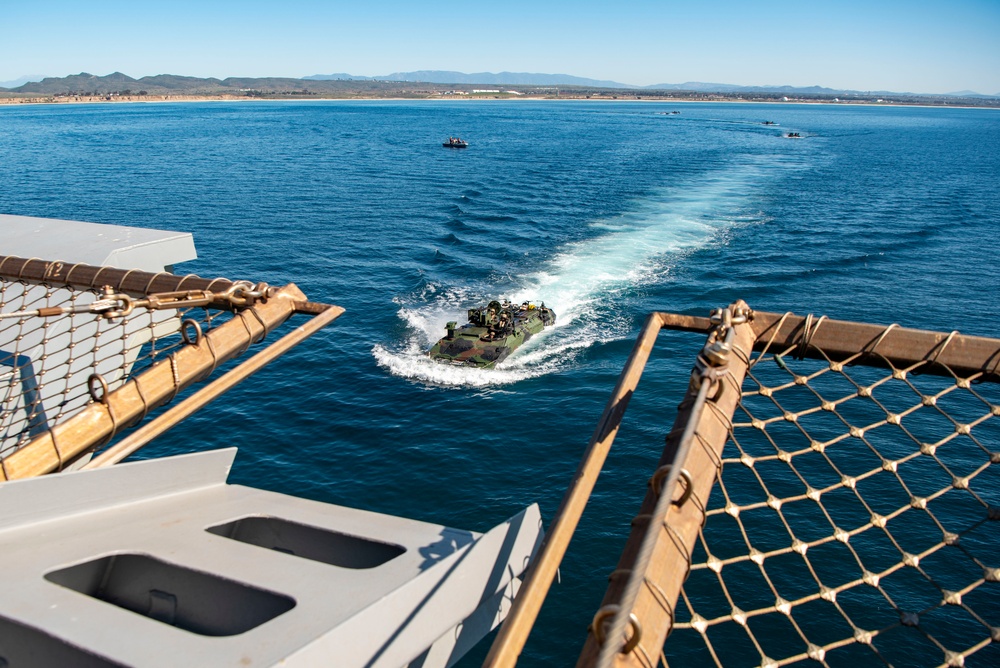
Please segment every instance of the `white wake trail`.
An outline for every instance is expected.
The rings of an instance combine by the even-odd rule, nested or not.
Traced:
[[[684,255],[711,244],[719,234],[734,225],[756,222],[755,218],[746,216],[747,195],[766,170],[751,161],[716,173],[695,183],[677,183],[638,201],[618,217],[595,220],[588,225],[596,236],[566,245],[539,271],[525,275],[520,284],[491,295],[472,295],[460,289],[444,294],[437,292],[434,302],[400,308],[399,315],[411,333],[400,350],[377,344],[372,352],[378,363],[396,375],[438,385],[482,387],[500,386],[549,373],[573,363],[576,353],[593,345],[626,337],[633,323],[622,304],[635,289],[669,280],[669,271]],[[465,322],[466,309],[492,299],[506,298],[517,304],[526,301],[543,302],[557,313],[556,324],[533,338],[493,370],[449,366],[431,361],[425,353],[443,334],[447,321]]]

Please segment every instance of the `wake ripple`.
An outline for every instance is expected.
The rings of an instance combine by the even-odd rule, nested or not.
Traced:
[[[397,346],[377,344],[372,351],[377,363],[395,375],[439,386],[489,387],[505,385],[554,372],[574,365],[579,353],[595,345],[629,337],[634,323],[628,307],[638,290],[670,281],[671,271],[685,255],[715,243],[725,231],[735,226],[764,222],[760,214],[747,215],[748,195],[759,181],[783,167],[777,160],[757,159],[700,177],[696,182],[676,183],[631,204],[627,211],[615,217],[589,222],[593,237],[563,246],[540,271],[513,277],[517,284],[490,291],[494,286],[445,288],[430,284],[411,301],[397,300],[401,307],[397,315],[406,324],[406,338]],[[528,299],[555,309],[557,324],[536,336],[493,370],[444,365],[431,361],[425,353],[444,333],[447,321],[465,322],[466,308],[497,298],[506,298],[517,304]]]

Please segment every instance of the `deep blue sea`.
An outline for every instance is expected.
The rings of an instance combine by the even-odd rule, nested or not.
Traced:
[[[700,315],[743,297],[752,308],[995,336],[1000,284],[1000,110],[777,104],[618,102],[321,102],[0,106],[0,212],[192,232],[200,259],[177,267],[178,272],[299,285],[311,299],[347,308],[340,320],[142,452],[145,457],[235,445],[241,448],[231,481],[316,499],[484,532],[534,501],[552,519],[646,315],[657,309]],[[528,646],[521,665],[571,665],[579,652],[675,415],[701,336],[670,333],[660,341]],[[462,320],[465,309],[495,297],[543,301],[558,313],[558,325],[533,339],[495,371],[437,366],[422,355],[451,320]],[[468,150],[446,150],[440,143],[451,134],[468,140]],[[476,648],[463,665],[481,662],[489,642]]]

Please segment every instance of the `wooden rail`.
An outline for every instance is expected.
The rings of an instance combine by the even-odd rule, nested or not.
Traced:
[[[577,664],[578,668],[593,666],[623,666],[648,668],[657,665],[662,647],[673,623],[673,608],[687,574],[687,564],[704,520],[706,505],[730,430],[730,419],[741,396],[741,389],[754,339],[751,325],[736,325],[726,370],[715,386],[710,388],[707,402],[698,402],[698,394],[707,386],[692,384],[682,402],[657,468],[669,466],[671,473],[686,471],[689,498],[682,504],[669,504],[665,516],[656,513],[661,491],[649,486],[625,547],[602,602],[602,608],[628,607],[619,614],[634,616],[639,623],[622,637],[608,636],[603,643],[598,642],[593,625],[588,629],[588,636]],[[641,583],[632,602],[623,600],[631,576]],[[646,540],[650,541],[650,559],[644,564],[638,559]],[[662,492],[669,499],[677,498],[679,491],[668,484]],[[632,651],[622,653],[619,649],[638,633]],[[688,435],[691,439],[687,444],[683,437]],[[635,570],[646,566],[642,573]]]
[[[91,402],[80,412],[43,433],[15,452],[0,461],[0,473],[5,480],[36,476],[58,470],[106,439],[125,426],[144,416],[149,410],[173,398],[179,390],[209,373],[219,364],[239,354],[290,317],[303,304],[307,304],[304,294],[292,283],[276,290],[266,301],[240,311],[229,321],[205,334],[200,344],[184,346],[168,359],[159,362],[106,396],[104,402]],[[128,277],[121,277],[121,282],[127,282]]]
[[[98,468],[116,463],[130,455],[239,383],[330,323],[345,311],[342,307],[327,306],[308,322],[267,347],[263,350],[171,408],[106,450],[82,467],[86,469]]]
[[[172,292],[182,290],[201,290],[224,291],[232,286],[233,282],[225,278],[207,279],[192,275],[180,276],[164,272],[158,273],[81,264],[74,264],[13,256],[0,256],[0,278],[11,280],[21,280],[58,286],[98,289],[108,284],[120,292],[136,294],[148,294],[156,292]]]
[[[629,401],[637,385],[663,322],[657,314],[651,314],[647,319],[609,401],[591,438],[584,455],[534,561],[529,569],[519,593],[484,662],[484,666],[514,666],[525,643],[588,500],[617,432]]]
[[[919,372],[937,375],[968,377],[980,374],[982,379],[1000,380],[1000,339],[945,333],[881,325],[763,312],[755,312],[752,323],[756,337],[755,350],[761,350],[770,343],[771,352],[787,351],[794,348],[797,355],[840,362],[851,360],[855,363],[886,368],[889,363],[903,369],[920,364]]]

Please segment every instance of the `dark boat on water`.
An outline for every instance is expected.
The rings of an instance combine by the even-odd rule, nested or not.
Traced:
[[[443,147],[454,148],[467,148],[468,143],[460,138],[456,137],[449,137],[447,141],[443,143]]]
[[[459,328],[454,321],[447,323],[447,335],[437,342],[427,354],[435,361],[457,365],[491,368],[506,358],[533,335],[554,324],[556,314],[542,303],[539,307],[529,301],[516,306],[506,300],[502,302],[494,300],[485,307],[468,309],[468,323]]]

